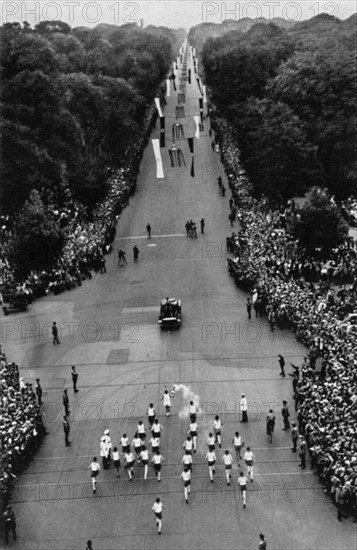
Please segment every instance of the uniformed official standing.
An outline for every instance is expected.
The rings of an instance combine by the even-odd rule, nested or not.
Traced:
[[[16,518],[11,505],[8,505],[4,513],[3,512],[5,535],[5,544],[7,545],[9,542],[9,533],[12,532],[14,542],[15,541],[17,540],[16,529]]]
[[[63,419],[63,426],[65,437],[65,442],[66,446],[70,446],[71,444],[71,443],[68,438],[69,436],[70,430],[70,426],[66,416],[64,416]]]
[[[292,428],[291,435],[293,447],[291,450],[292,452],[296,452],[297,450],[298,431],[297,427],[295,422],[292,422]]]
[[[71,368],[71,373],[73,386],[73,390],[76,394],[79,390],[77,388],[77,382],[79,373],[77,373],[76,368],[74,365]]]
[[[63,403],[65,410],[65,416],[68,416],[70,411],[69,408],[69,400],[67,392],[67,390],[66,388],[63,392]]]
[[[38,400],[38,406],[41,406],[42,404],[42,388],[40,384],[40,380],[38,377],[36,380],[35,392]]]

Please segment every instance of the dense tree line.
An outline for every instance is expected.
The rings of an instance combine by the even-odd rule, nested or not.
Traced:
[[[356,43],[355,39],[356,15],[345,21],[323,14],[288,28],[271,24],[256,23],[245,32],[241,30],[227,31],[214,39],[209,36],[211,26],[203,25],[190,31],[189,39],[202,51],[203,76],[208,86],[212,101],[219,114],[227,118],[234,126],[237,143],[241,152],[241,160],[253,184],[257,195],[264,194],[278,201],[297,195],[301,195],[314,186],[326,187],[338,200],[357,193],[357,114]],[[207,37],[202,46],[202,35]]]
[[[72,198],[90,209],[105,197],[109,173],[123,165],[138,137],[147,106],[155,96],[183,39],[183,31],[174,31],[164,28],[148,27],[143,29],[133,25],[116,26],[101,25],[94,29],[82,28],[71,29],[65,22],[43,21],[32,29],[28,23],[6,23],[0,28],[1,53],[2,107],[1,190],[0,201],[1,213],[12,214],[19,211],[34,189],[39,192],[41,200],[59,207]]]

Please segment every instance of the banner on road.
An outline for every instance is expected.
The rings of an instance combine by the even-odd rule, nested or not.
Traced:
[[[155,104],[160,118],[161,117],[163,116],[163,114],[161,109],[160,100],[159,98],[155,98]]]

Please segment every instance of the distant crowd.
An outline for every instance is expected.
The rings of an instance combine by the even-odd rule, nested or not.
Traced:
[[[275,211],[264,199],[259,201],[253,198],[251,185],[243,171],[229,125],[225,121],[215,118],[212,124],[219,142],[222,160],[232,193],[231,208],[236,210],[240,230],[227,238],[227,248],[232,254],[229,264],[230,272],[238,285],[249,293],[256,316],[266,315],[273,331],[276,324],[283,328],[295,331],[297,338],[309,348],[309,354],[294,375],[294,392],[300,433],[305,435],[311,458],[311,468],[316,467],[326,487],[325,492],[329,494],[341,511],[340,517],[351,514],[357,520],[357,350],[355,346],[357,330],[353,313],[357,308],[357,253],[350,239],[334,250],[328,262],[307,256],[287,230],[290,217],[298,215],[298,208],[292,200],[283,209]]]
[[[53,203],[53,212],[57,218],[60,226],[65,232],[66,240],[62,255],[53,269],[47,272],[32,272],[25,281],[17,281],[6,254],[7,246],[13,230],[11,218],[3,216],[0,220],[1,227],[0,244],[0,291],[7,289],[17,289],[32,295],[36,298],[51,293],[57,294],[65,290],[69,290],[82,283],[82,281],[92,277],[92,272],[104,271],[105,265],[105,255],[111,251],[111,247],[115,234],[117,220],[122,210],[127,204],[136,187],[136,180],[142,155],[151,131],[155,123],[157,114],[157,110],[153,108],[148,110],[141,138],[131,150],[131,157],[126,159],[125,168],[116,171],[110,179],[110,190],[105,200],[97,206],[89,222],[83,207],[70,199],[66,205],[59,208]]]
[[[32,384],[24,382],[19,373],[19,368],[17,364],[8,362],[5,353],[1,352],[0,357],[0,446],[1,450],[0,467],[0,505],[6,506],[9,498],[12,481],[28,464],[40,444],[43,437],[46,433],[41,413]]]

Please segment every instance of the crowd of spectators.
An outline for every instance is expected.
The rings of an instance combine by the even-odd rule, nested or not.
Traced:
[[[289,217],[298,215],[299,210],[294,201],[289,201],[285,208],[273,208],[266,199],[257,200],[252,195],[252,187],[240,165],[239,154],[227,122],[216,117],[213,121],[213,127],[219,140],[222,159],[232,193],[231,207],[236,209],[240,230],[227,238],[227,248],[232,254],[233,258],[229,260],[229,269],[239,286],[251,294],[257,315],[267,315],[273,331],[275,323],[288,330],[292,329],[309,350],[304,362],[294,373],[294,393],[300,434],[305,435],[309,449],[312,469],[316,467],[321,479],[326,484],[325,493],[330,494],[339,510],[339,521],[345,515],[352,515],[357,522],[357,368],[356,327],[353,312],[357,310],[357,254],[350,240],[333,250],[328,261],[320,259],[318,249],[315,257],[308,257],[295,238],[289,234]]]
[[[21,289],[36,298],[51,293],[57,294],[81,284],[83,280],[92,277],[92,271],[100,271],[105,262],[104,255],[111,251],[111,244],[115,236],[116,224],[118,217],[135,190],[137,176],[142,155],[151,131],[155,123],[157,115],[156,107],[151,107],[147,112],[146,118],[143,124],[142,135],[125,159],[125,166],[115,171],[109,180],[110,189],[104,201],[98,205],[89,217],[82,206],[74,201],[69,199],[67,204],[63,205],[59,208],[54,203],[52,210],[66,236],[65,245],[61,256],[52,270],[40,272],[31,272],[26,280],[20,281],[16,280],[6,255],[6,247],[11,237],[12,229],[11,218],[3,216],[1,220],[0,265],[0,291],[6,289]]]
[[[26,467],[40,444],[43,437],[46,433],[36,396],[31,383],[24,383],[23,379],[19,374],[18,364],[8,362],[5,354],[0,350],[0,446],[1,450],[0,467],[0,486],[1,496],[0,505],[6,507],[10,493],[12,480]]]

